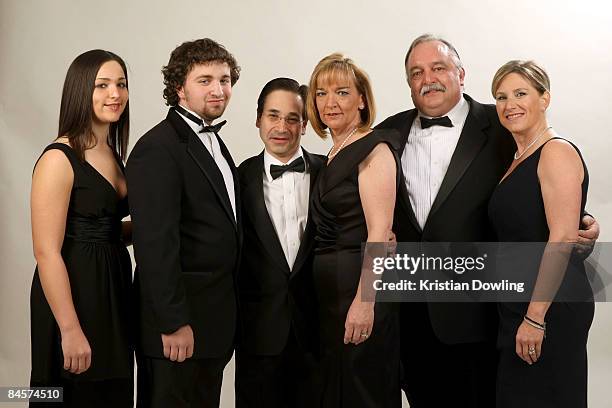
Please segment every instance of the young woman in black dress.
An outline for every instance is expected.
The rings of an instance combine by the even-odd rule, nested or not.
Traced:
[[[501,124],[511,132],[517,146],[513,162],[493,194],[489,204],[489,215],[500,242],[520,242],[547,243],[540,259],[533,264],[535,290],[529,303],[500,303],[498,308],[500,317],[499,345],[501,350],[497,381],[497,408],[564,408],[579,408],[587,406],[587,339],[594,312],[591,292],[582,261],[572,253],[573,243],[577,243],[580,219],[585,207],[589,180],[587,169],[577,148],[571,143],[557,136],[547,122],[546,111],[550,102],[550,83],[547,73],[532,61],[510,61],[498,70],[493,81],[492,90]]]
[[[125,245],[130,239],[130,225],[121,221],[128,215],[127,194],[123,166],[128,144],[129,121],[127,72],[125,64],[119,56],[105,50],[92,50],[79,55],[68,69],[62,94],[58,138],[46,148],[34,168],[31,195],[31,211],[33,247],[37,265],[31,289],[31,331],[32,357],[31,386],[59,386],[64,388],[64,407],[133,407],[133,346],[129,334],[131,263]]]

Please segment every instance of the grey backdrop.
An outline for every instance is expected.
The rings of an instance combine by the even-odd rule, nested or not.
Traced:
[[[371,75],[379,110],[377,122],[398,111],[412,107],[403,69],[404,54],[412,39],[425,31],[443,35],[456,45],[466,68],[466,92],[480,101],[493,102],[488,90],[494,70],[509,59],[535,59],[547,68],[552,80],[552,102],[549,115],[555,130],[580,146],[591,172],[588,210],[596,215],[602,227],[601,241],[612,240],[609,130],[612,60],[612,12],[607,2],[591,0],[577,2],[517,0],[497,3],[483,0],[423,2],[395,1],[349,1],[313,0],[302,2],[270,0],[233,2],[186,0],[178,2],[130,1],[0,0],[0,195],[0,311],[0,385],[27,385],[29,372],[29,289],[34,266],[29,219],[29,194],[32,166],[41,151],[56,135],[61,88],[68,65],[81,52],[98,47],[121,54],[129,66],[132,126],[131,146],[146,131],[165,116],[160,69],[167,61],[171,50],[183,41],[210,36],[226,46],[237,58],[243,70],[225,117],[229,121],[222,135],[238,163],[262,149],[254,124],[256,100],[260,88],[272,77],[287,76],[306,82],[313,67],[321,57],[335,51],[345,52]],[[592,407],[611,407],[606,391],[612,368],[612,308],[607,304],[598,304],[589,343],[590,397]],[[302,143],[313,152],[326,153],[330,143],[317,138],[310,128]],[[233,407],[233,365],[228,366],[222,406]]]

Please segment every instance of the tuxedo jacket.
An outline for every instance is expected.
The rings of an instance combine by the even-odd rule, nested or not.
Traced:
[[[500,125],[494,105],[480,104],[467,95],[463,95],[469,104],[469,112],[447,171],[423,228],[417,222],[405,184],[401,185],[396,204],[394,219],[394,231],[399,242],[482,242],[495,241],[496,237],[488,218],[488,203],[494,189],[509,166],[516,147],[510,133]],[[453,344],[491,340],[495,338],[497,327],[497,315],[494,303],[433,303],[428,303],[429,320],[437,337],[444,343]],[[392,128],[399,131],[401,137],[399,154],[401,158],[413,122],[418,114],[416,108],[389,117],[376,127],[381,128]],[[410,320],[419,318],[402,312],[403,325],[410,326]],[[402,310],[409,310],[409,304],[405,304]]]
[[[315,334],[318,329],[316,322],[317,305],[315,300],[311,269],[314,246],[314,225],[309,215],[293,268],[289,268],[279,239],[266,206],[263,193],[264,163],[264,152],[246,160],[239,166],[240,183],[242,194],[242,206],[244,225],[244,239],[241,265],[238,277],[238,290],[240,302],[240,310],[241,332],[239,346],[241,352],[256,355],[278,355],[284,350],[291,329],[304,350],[310,350],[317,340]],[[325,162],[325,156],[311,154],[302,148],[307,168],[310,174],[310,201],[318,172]]]
[[[235,165],[223,141],[219,138],[220,148],[233,173],[238,220],[235,219],[223,177],[210,153],[182,117],[171,107],[166,118],[139,139],[130,155],[126,170],[133,230],[134,251],[137,264],[134,283],[138,314],[139,351],[149,357],[163,358],[161,334],[172,332],[189,323],[194,333],[194,358],[224,357],[233,348],[237,314],[235,279],[240,253],[241,235],[239,182]]]

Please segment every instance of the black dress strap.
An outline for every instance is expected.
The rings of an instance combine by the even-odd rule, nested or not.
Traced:
[[[50,150],[62,150],[70,162],[72,166],[74,171],[82,164],[74,151],[70,146],[63,143],[55,142],[47,146],[43,151],[37,160],[34,166],[35,168],[43,154]]]
[[[398,147],[399,133],[391,129],[374,129],[371,133],[361,138],[350,144],[340,151],[336,157],[327,165],[326,172],[328,174],[326,182],[322,188],[321,194],[325,194],[339,183],[354,173],[355,169],[371,152],[378,144],[383,143],[387,144],[393,155],[396,162],[398,174],[401,173],[401,166],[399,157],[397,153]],[[399,185],[399,177],[396,177],[396,184]]]
[[[34,166],[35,169],[40,159],[47,151],[52,150],[61,150],[65,154],[69,161],[73,170],[74,177],[73,180],[73,188],[80,186],[82,182],[84,175],[84,164],[78,157],[75,152],[70,146],[63,143],[55,142],[47,146],[43,151],[37,160]]]
[[[583,199],[582,206],[582,214],[585,215],[584,206],[586,203],[587,194],[589,182],[589,174],[587,166],[585,161],[579,148],[573,143],[571,141],[561,137],[556,136],[551,138],[546,141],[540,146],[538,150],[538,154],[541,155],[541,150],[542,152],[544,146],[551,140],[556,139],[563,140],[570,144],[574,148],[578,154],[581,160],[584,172],[583,180],[582,185],[582,194],[583,192],[582,201]],[[539,163],[539,156],[538,161]]]
[[[562,137],[556,136],[545,141],[540,147],[540,149],[544,149],[543,148],[549,141],[554,140],[556,139],[565,141],[568,143],[575,149],[584,164],[584,160],[580,150],[579,149],[574,143],[569,140]]]

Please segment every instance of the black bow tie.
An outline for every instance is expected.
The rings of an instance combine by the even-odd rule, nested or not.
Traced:
[[[187,118],[198,125],[203,126],[199,133],[209,132],[214,133],[218,133],[224,124],[228,123],[225,120],[215,125],[207,126],[204,125],[204,121],[200,118],[194,115],[179,105],[174,108]]]
[[[421,127],[423,129],[430,128],[428,127],[434,126],[453,127],[453,125],[451,121],[447,116],[442,116],[444,117],[440,117],[429,119],[424,117],[420,117]]]
[[[224,121],[220,122],[215,125],[205,126],[203,126],[199,133],[202,133],[209,132],[217,134],[220,130],[227,122],[225,119]]]
[[[301,173],[305,171],[305,163],[303,158],[299,157],[287,165],[273,165],[275,164],[270,165],[270,173],[273,179],[277,179],[279,177],[284,173],[288,171],[292,171]]]

